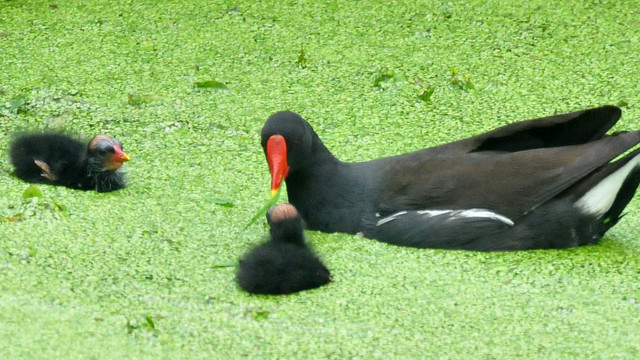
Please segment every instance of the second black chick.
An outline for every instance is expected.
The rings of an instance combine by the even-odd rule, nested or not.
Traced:
[[[330,272],[306,244],[303,232],[304,226],[303,220],[293,205],[287,204],[281,204],[271,208],[267,214],[267,218],[270,225],[270,239],[266,242],[257,246],[246,254],[240,262],[236,279],[241,288],[251,293],[260,294],[288,294],[325,285],[332,280]]]
[[[107,192],[117,190],[125,187],[124,173],[120,169],[123,163],[131,159],[124,151],[122,143],[116,139],[107,135],[95,135],[88,144],[81,142],[70,136],[59,133],[33,133],[18,136],[13,140],[10,150],[11,161],[15,168],[15,176],[27,182],[66,186],[73,189],[90,190],[95,190],[99,192]]]

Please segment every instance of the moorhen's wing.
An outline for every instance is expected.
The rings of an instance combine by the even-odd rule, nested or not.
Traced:
[[[494,130],[468,138],[439,146],[443,152],[470,152],[489,151],[514,152],[530,149],[574,145],[586,143],[602,138],[606,133],[621,117],[621,110],[614,106],[605,106],[597,108],[589,109],[581,111],[522,121],[500,127]]]
[[[405,210],[452,209],[465,209],[478,208],[489,209],[513,220],[545,202],[636,144],[640,141],[640,130],[613,136],[607,136],[600,140],[580,145],[502,153],[487,152],[442,156],[436,148],[386,159],[381,178],[380,192],[374,204],[378,213],[386,215]]]

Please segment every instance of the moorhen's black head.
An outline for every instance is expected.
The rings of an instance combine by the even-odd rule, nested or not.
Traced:
[[[268,211],[266,216],[270,227],[270,232],[272,241],[278,241],[304,245],[305,241],[303,232],[304,228],[304,223],[298,212],[294,206],[290,204],[280,204],[271,207]]]
[[[270,116],[264,126],[261,133],[262,144],[267,160],[272,177],[271,184],[271,193],[273,197],[277,192],[283,179],[306,165],[312,153],[314,142],[317,136],[309,124],[299,115],[293,112],[287,111],[281,111]]]
[[[100,134],[102,135],[97,135],[90,140],[88,147],[88,159],[91,164],[99,167],[101,171],[114,171],[120,168],[124,162],[129,161],[130,157],[124,152],[122,143],[118,140],[110,136]]]

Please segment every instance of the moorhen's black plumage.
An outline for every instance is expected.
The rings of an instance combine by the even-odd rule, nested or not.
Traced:
[[[406,154],[357,163],[344,163],[335,158],[306,121],[293,112],[279,112],[271,116],[262,129],[262,141],[272,177],[272,194],[278,190],[283,179],[287,183],[288,199],[298,210],[310,229],[328,232],[361,233],[366,237],[397,245],[434,248],[498,251],[544,248],[563,248],[596,243],[619,219],[623,210],[634,194],[640,181],[640,148],[611,163],[617,157],[640,142],[640,131],[605,135],[621,116],[621,109],[611,106],[591,109],[514,123],[474,137]]]
[[[15,176],[27,182],[66,186],[70,188],[85,190],[96,190],[100,192],[106,192],[120,189],[125,187],[124,173],[120,169],[123,163],[130,159],[128,155],[123,152],[123,144],[115,138],[105,135],[98,135],[92,138],[89,143],[83,143],[68,135],[57,133],[35,133],[20,135],[13,140],[10,150],[10,156],[15,169]]]
[[[304,227],[303,221],[294,207],[289,204],[281,204],[271,208],[267,214],[267,218],[270,225],[270,239],[266,242],[257,246],[245,255],[239,264],[237,275],[237,283],[246,291],[258,294],[288,294],[321,286],[327,283],[332,279],[329,271],[305,243],[303,231]]]

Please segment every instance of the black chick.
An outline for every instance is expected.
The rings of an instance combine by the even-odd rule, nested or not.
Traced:
[[[130,160],[129,156],[123,152],[123,144],[115,138],[105,135],[95,135],[87,145],[67,135],[58,133],[34,133],[21,135],[15,138],[11,144],[10,153],[11,161],[15,168],[15,175],[26,182],[60,185],[75,189],[88,190],[96,190],[100,192],[107,192],[117,190],[125,187],[124,173],[120,169],[123,163]]]
[[[241,288],[251,293],[262,294],[288,294],[321,286],[331,281],[330,272],[306,244],[303,232],[304,226],[302,219],[293,205],[287,204],[281,204],[271,208],[267,214],[267,218],[270,225],[270,239],[248,252],[240,262],[237,274],[237,281]]]

